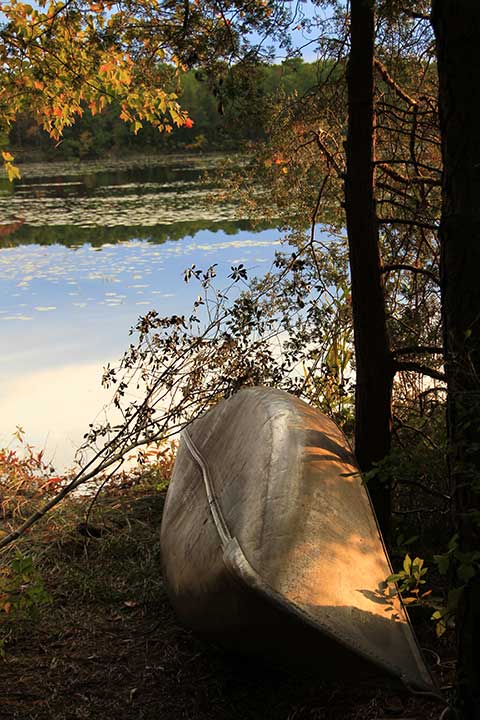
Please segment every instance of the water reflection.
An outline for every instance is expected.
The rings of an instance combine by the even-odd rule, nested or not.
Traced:
[[[85,429],[108,399],[100,387],[101,369],[106,363],[119,357],[130,342],[129,330],[139,316],[153,307],[163,314],[188,313],[199,289],[183,282],[183,270],[193,263],[202,268],[217,262],[219,285],[225,284],[232,264],[242,262],[259,274],[267,270],[281,239],[278,230],[267,223],[255,228],[247,221],[234,220],[234,205],[212,203],[208,188],[198,185],[200,174],[208,163],[205,158],[188,167],[183,160],[155,167],[150,165],[129,170],[124,166],[85,171],[85,167],[42,168],[42,172],[27,172],[11,194],[0,196],[0,326],[1,332],[0,381],[0,443],[4,443],[17,424],[24,426],[29,441],[47,450],[61,467],[69,463]]]
[[[60,244],[74,249],[86,244],[99,248],[107,244],[127,242],[133,239],[158,244],[194,236],[203,231],[228,235],[235,235],[241,231],[251,231],[253,235],[260,231],[273,228],[270,221],[258,221],[254,223],[248,220],[234,220],[212,221],[204,219],[180,220],[169,223],[148,226],[140,225],[87,226],[75,225],[29,225],[20,220],[0,223],[0,248],[34,244],[43,245]]]

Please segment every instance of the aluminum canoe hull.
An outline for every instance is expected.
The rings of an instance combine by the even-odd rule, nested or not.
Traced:
[[[319,674],[349,680],[362,676],[395,679],[417,690],[433,690],[433,684],[401,600],[385,591],[384,579],[392,572],[369,498],[347,440],[331,420],[295,397],[278,390],[259,387],[244,389],[215,406],[189,426],[183,434],[165,504],[161,532],[162,560],[167,591],[180,620],[194,631],[234,651],[259,655],[278,661],[299,664]]]

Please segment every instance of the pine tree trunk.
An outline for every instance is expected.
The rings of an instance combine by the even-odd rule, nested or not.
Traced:
[[[442,307],[448,393],[447,422],[454,517],[459,534],[461,551],[468,554],[480,550],[480,210],[480,0],[432,0],[432,21],[436,37],[443,164],[443,194],[440,230]],[[457,677],[458,700],[462,718],[480,720],[480,578],[477,573],[466,585],[457,613],[458,658]]]
[[[384,458],[390,450],[391,436],[391,401],[393,370],[386,325],[384,290],[382,280],[378,228],[374,196],[375,184],[374,164],[375,150],[374,109],[374,49],[375,21],[373,0],[351,0],[351,48],[347,73],[348,101],[347,174],[345,185],[345,196],[351,279],[356,367],[356,397],[355,452],[361,469],[365,472],[371,469],[374,463]],[[381,528],[386,537],[390,535],[391,513],[390,487],[372,478],[368,486]]]

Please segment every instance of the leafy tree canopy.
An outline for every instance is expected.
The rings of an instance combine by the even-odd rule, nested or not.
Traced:
[[[289,18],[288,4],[267,0],[185,1],[181,4],[175,0],[130,0],[115,2],[108,0],[40,0],[35,6],[15,0],[0,3],[0,11],[3,21],[0,32],[0,131],[6,132],[20,113],[28,110],[53,139],[59,139],[64,128],[73,124],[88,106],[93,113],[99,112],[116,100],[120,107],[120,116],[137,133],[146,121],[162,131],[170,132],[175,126],[191,126],[192,122],[177,100],[177,70],[200,65],[208,67],[217,62],[231,62],[255,54],[247,33],[253,29],[261,36],[278,37]],[[5,152],[3,157],[10,180],[18,175],[11,153]]]

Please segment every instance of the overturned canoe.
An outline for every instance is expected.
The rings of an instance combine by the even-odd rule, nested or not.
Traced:
[[[219,404],[191,424],[183,434],[165,504],[161,540],[165,579],[170,598],[181,621],[197,632],[231,649],[304,664],[325,674],[341,676],[379,675],[398,679],[418,690],[432,689],[432,682],[401,601],[384,594],[384,579],[392,572],[370,502],[346,438],[330,419],[293,396],[276,390],[261,387],[245,389]]]

